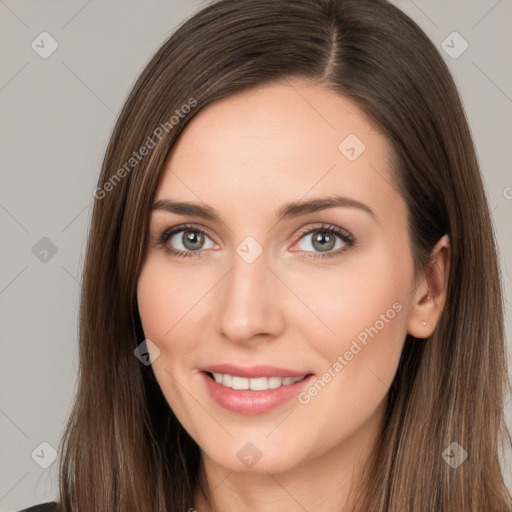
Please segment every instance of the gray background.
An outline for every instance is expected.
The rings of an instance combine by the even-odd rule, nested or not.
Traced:
[[[150,2],[81,0],[77,1],[0,0],[0,40],[1,163],[0,218],[2,243],[0,275],[0,293],[2,356],[0,360],[0,430],[1,434],[0,511],[12,511],[58,497],[57,460],[45,470],[39,465],[50,462],[51,449],[43,441],[57,449],[76,386],[77,362],[77,315],[80,275],[96,180],[112,126],[131,86],[150,56],[184,19],[207,4],[203,1],[154,0]],[[394,0],[397,5],[419,23],[441,51],[459,86],[477,147],[500,246],[504,285],[507,297],[511,297],[512,238],[509,231],[512,212],[512,67],[512,0]],[[46,31],[58,42],[58,49],[45,60],[30,46],[34,39],[40,52],[50,49],[50,40],[38,36]],[[512,299],[506,303],[509,358],[512,362]],[[507,451],[503,469],[508,485],[512,490],[512,454]],[[470,46],[457,59],[452,57],[463,49],[463,40],[449,35],[456,30]],[[505,407],[508,424],[512,426],[512,399]]]

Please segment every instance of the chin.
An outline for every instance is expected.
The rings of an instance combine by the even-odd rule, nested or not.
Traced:
[[[288,435],[286,444],[283,439],[279,439],[277,445],[264,438],[244,436],[232,439],[227,444],[221,444],[212,442],[211,446],[205,445],[206,450],[202,448],[203,453],[217,465],[221,466],[232,472],[265,475],[269,473],[274,474],[286,472],[298,466],[305,461],[304,457],[305,453],[304,449],[299,450],[296,448],[302,444]]]

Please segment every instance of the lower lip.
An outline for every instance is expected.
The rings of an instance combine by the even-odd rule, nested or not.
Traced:
[[[218,383],[205,372],[201,372],[209,393],[216,402],[225,408],[231,411],[247,415],[255,415],[265,413],[284,404],[299,394],[302,389],[308,385],[314,379],[314,375],[309,375],[302,380],[293,384],[271,389],[259,391],[249,390],[236,390],[222,385]]]

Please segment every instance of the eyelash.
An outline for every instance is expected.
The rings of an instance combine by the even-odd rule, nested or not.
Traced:
[[[355,239],[351,234],[339,227],[327,224],[323,224],[306,230],[300,233],[297,241],[312,233],[320,232],[338,236],[345,244],[342,248],[332,252],[309,254],[313,251],[296,251],[299,252],[304,252],[308,254],[307,258],[327,258],[337,256],[351,248],[355,245]],[[156,238],[155,243],[156,246],[164,249],[164,251],[172,256],[180,258],[191,258],[202,252],[202,250],[196,251],[184,251],[173,249],[166,245],[167,241],[175,234],[184,231],[191,231],[201,233],[211,238],[206,231],[194,225],[187,224],[174,227],[166,230]]]

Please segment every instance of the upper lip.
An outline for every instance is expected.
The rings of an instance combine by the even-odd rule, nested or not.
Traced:
[[[226,374],[248,378],[267,377],[292,377],[292,378],[305,376],[311,373],[307,371],[301,371],[266,365],[260,365],[248,367],[243,367],[231,364],[217,364],[215,365],[210,365],[200,368],[201,371],[205,372]]]

